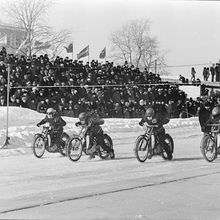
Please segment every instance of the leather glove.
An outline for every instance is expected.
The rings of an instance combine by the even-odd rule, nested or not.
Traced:
[[[77,128],[80,124],[80,122],[76,122],[75,125]]]

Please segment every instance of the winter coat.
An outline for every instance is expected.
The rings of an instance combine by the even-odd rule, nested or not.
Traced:
[[[46,124],[44,123],[49,123],[51,127],[53,130],[54,131],[59,131],[63,130],[63,128],[66,124],[66,123],[62,118],[61,116],[57,115],[56,115],[52,118],[50,118],[47,116],[41,121],[37,124],[39,125]]]
[[[203,108],[200,109],[199,114],[199,121],[201,128],[202,131],[204,132],[208,132],[210,131],[210,127],[205,126],[207,121],[210,120],[211,114],[211,110],[207,110],[207,109],[203,107]]]

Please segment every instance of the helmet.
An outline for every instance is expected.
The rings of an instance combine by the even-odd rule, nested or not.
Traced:
[[[79,120],[81,121],[85,121],[87,117],[87,114],[84,112],[83,112],[79,114]]]
[[[153,108],[148,108],[146,111],[145,116],[148,117],[153,117],[155,113],[155,112]]]
[[[49,116],[50,115],[54,116],[54,115],[56,112],[56,110],[52,108],[48,108],[46,112]]]
[[[212,110],[212,116],[216,118],[216,117],[220,116],[220,107],[214,107]]]

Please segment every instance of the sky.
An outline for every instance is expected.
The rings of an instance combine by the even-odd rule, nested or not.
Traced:
[[[64,29],[69,29],[72,34],[72,39],[74,51],[73,56],[75,60],[78,52],[88,45],[90,46],[90,59],[97,59],[101,50],[105,47],[107,48],[107,56],[110,49],[110,35],[124,24],[135,19],[149,19],[151,22],[151,30],[152,36],[156,36],[160,44],[161,51],[166,52],[166,62],[168,66],[189,65],[185,67],[171,67],[166,69],[176,78],[181,74],[190,78],[191,67],[194,66],[198,76],[201,76],[204,65],[197,66],[192,64],[205,64],[208,66],[219,61],[220,55],[220,2],[216,1],[196,1],[140,0],[53,0],[54,4],[50,9],[47,18],[47,22],[57,30]],[[67,56],[71,57],[71,54],[64,53],[63,56]]]

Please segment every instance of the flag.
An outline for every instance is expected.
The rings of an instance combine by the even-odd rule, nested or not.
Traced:
[[[104,48],[101,52],[99,56],[100,59],[104,59],[106,56],[106,48]]]
[[[67,46],[69,47],[65,47],[67,53],[73,53],[73,43],[71,43]]]
[[[51,44],[50,46],[49,41],[44,42],[36,41],[35,40],[34,49],[40,50],[47,49],[51,46]]]
[[[89,45],[86,47],[81,51],[79,52],[81,53],[77,54],[77,59],[83,58],[84,57],[89,56]]]
[[[4,35],[4,36],[0,38],[0,45],[6,45],[7,43],[7,35]]]

